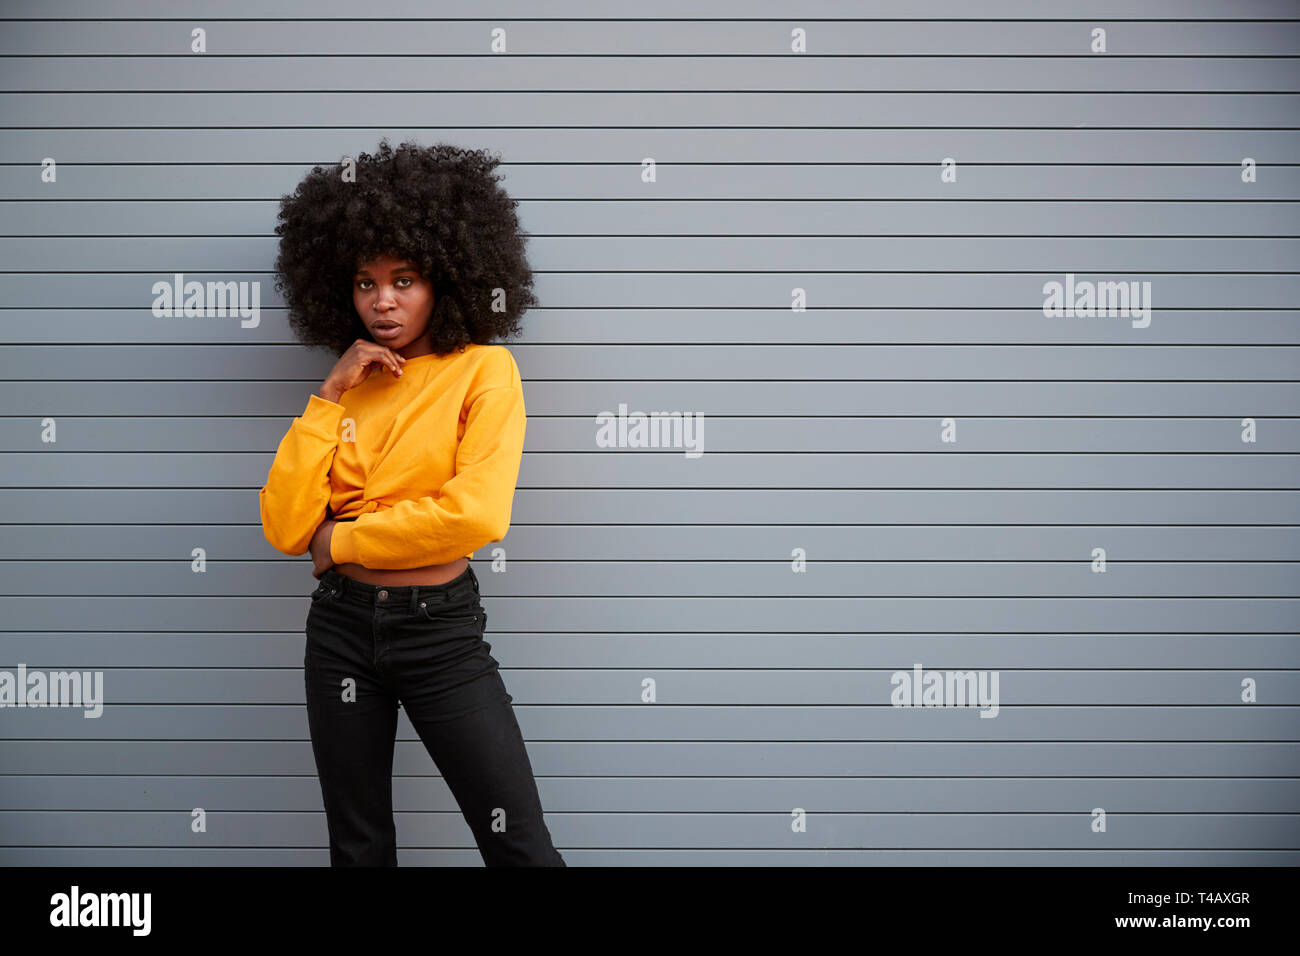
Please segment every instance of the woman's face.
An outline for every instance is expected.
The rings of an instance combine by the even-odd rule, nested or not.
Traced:
[[[434,305],[434,293],[432,283],[420,275],[414,263],[408,260],[382,256],[359,266],[353,281],[353,300],[358,315],[374,341],[410,358],[431,352],[427,332]]]

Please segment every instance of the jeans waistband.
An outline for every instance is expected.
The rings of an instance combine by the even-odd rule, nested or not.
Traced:
[[[373,585],[344,575],[332,568],[326,570],[319,579],[321,586],[336,591],[340,596],[366,604],[394,607],[406,606],[412,611],[421,603],[445,604],[479,593],[479,583],[471,565],[459,576],[442,584],[428,585]]]

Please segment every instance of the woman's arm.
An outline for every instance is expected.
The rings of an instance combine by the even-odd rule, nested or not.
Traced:
[[[474,400],[466,417],[466,427],[456,452],[456,474],[442,486],[438,495],[402,501],[391,508],[359,515],[355,520],[335,524],[330,544],[330,557],[336,564],[357,563],[373,569],[406,569],[450,562],[504,537],[508,529],[526,432],[526,409],[521,386],[511,385],[487,389]]]
[[[314,532],[325,519],[331,492],[330,471],[338,446],[344,406],[312,393],[303,415],[295,419],[280,443],[265,484],[260,491],[260,515],[265,537],[277,550],[290,555],[300,555],[307,551]]]

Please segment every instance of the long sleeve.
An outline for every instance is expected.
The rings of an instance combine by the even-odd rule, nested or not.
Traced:
[[[466,416],[466,427],[455,454],[455,475],[444,483],[437,495],[401,501],[389,508],[362,514],[353,521],[340,522],[332,527],[331,559],[338,564],[355,562],[372,569],[403,569],[450,562],[504,537],[509,527],[514,494],[520,468],[526,428],[526,410],[521,386],[513,385],[487,389],[475,399]]]
[[[303,415],[295,419],[280,443],[265,484],[260,491],[260,511],[265,537],[278,550],[289,555],[300,555],[307,551],[314,532],[325,519],[331,493],[330,471],[339,444],[340,426],[344,412],[343,406],[312,394]]]

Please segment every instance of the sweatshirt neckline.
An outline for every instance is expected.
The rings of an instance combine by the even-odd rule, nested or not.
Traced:
[[[403,367],[409,366],[412,363],[430,359],[447,360],[466,355],[478,343],[471,343],[464,352],[454,350],[448,353],[442,355],[432,352],[406,359]]]

